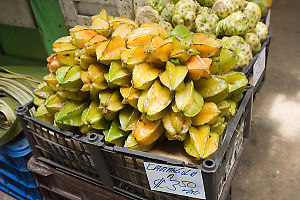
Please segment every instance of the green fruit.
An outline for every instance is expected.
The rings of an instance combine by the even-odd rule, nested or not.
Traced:
[[[55,121],[57,125],[59,124],[72,126],[79,127],[83,125],[81,118],[82,113],[88,105],[88,103],[86,102],[76,101],[70,100],[65,102],[59,112],[56,113],[54,117]]]
[[[175,6],[173,3],[172,5],[169,1],[169,4],[168,2],[163,10],[162,9],[161,15],[162,19],[167,22],[171,23],[172,21],[173,13],[174,15]]]
[[[35,95],[40,98],[45,99],[49,97],[49,96],[53,94],[54,90],[53,90],[48,86],[46,82],[42,81],[44,82],[41,82],[33,92],[34,94]]]
[[[249,0],[249,2],[253,2],[257,4],[258,4],[261,9],[261,11],[262,17],[266,17],[269,9],[270,9],[271,6],[269,0]]]
[[[217,0],[213,6],[212,8],[217,14],[220,19],[224,19],[225,18],[231,14],[237,11],[242,11],[245,9],[247,5],[247,1],[245,0]]]
[[[248,80],[245,74],[241,72],[236,72],[232,71],[227,73],[222,76],[221,77],[226,81],[229,86],[229,93],[227,97],[228,98],[233,98],[240,95],[242,93],[243,93],[248,83]]]
[[[74,66],[60,67],[56,72],[56,78],[59,84],[59,85],[63,86],[66,90],[70,91],[75,92],[81,89],[82,85],[83,85],[82,81],[80,77],[80,73],[82,70],[80,66],[78,65],[76,65]]]
[[[223,74],[229,71],[234,68],[237,63],[237,60],[235,52],[232,50],[223,48],[221,51],[219,56],[218,57],[214,57],[212,58],[213,60],[212,64],[210,68],[210,73],[213,74]]]
[[[222,134],[227,126],[227,122],[225,122],[225,118],[223,117],[219,117],[216,123],[211,126],[211,132],[216,133],[219,137]]]
[[[159,13],[161,13],[164,8],[164,1],[162,0],[146,0],[145,5],[148,6],[152,7],[154,9]]]
[[[113,114],[111,112],[115,113],[122,109],[125,105],[122,104],[122,98],[118,90],[113,91],[109,90],[104,90],[106,91],[101,91],[99,94],[100,105],[99,106],[102,111],[104,114],[104,115],[108,114],[109,116],[113,116]]]
[[[140,115],[139,111],[129,106],[124,109],[121,110],[119,114],[120,126],[121,129],[125,131],[129,131],[134,129],[140,117]]]
[[[215,14],[213,10],[209,8],[203,7],[198,12],[198,14],[195,20],[195,27],[197,32],[204,33],[210,33],[215,34],[218,21],[219,21],[219,17]]]
[[[153,144],[149,145],[143,145],[139,144],[132,134],[129,134],[125,142],[124,147],[127,148],[135,150],[144,151],[148,151],[152,148]]]
[[[110,127],[109,130],[104,130],[103,132],[105,136],[105,141],[109,143],[115,144],[117,146],[123,146],[126,138],[128,134],[124,131],[119,128],[120,126],[119,121],[116,117],[112,122]]]
[[[128,68],[122,68],[122,65],[121,61],[113,61],[110,66],[108,76],[108,78],[106,79],[109,84],[112,84],[121,86],[125,87],[128,86],[128,88],[131,84],[130,85],[131,78],[131,74]]]
[[[104,116],[99,107],[99,103],[95,102],[97,101],[92,101],[89,106],[83,112],[81,118],[83,124],[91,127],[94,129],[107,129],[108,127],[108,122],[106,121]]]
[[[143,24],[144,23],[152,22],[153,23],[157,23],[159,18],[159,14],[156,10],[149,6],[145,6],[141,7],[138,7],[136,11],[135,20],[139,25]]]
[[[185,117],[193,117],[198,114],[201,110],[204,102],[202,97],[199,92],[197,92],[194,88],[194,86],[193,81],[189,81],[185,86],[185,87],[182,91],[176,92],[175,96],[175,100],[172,106],[172,108],[174,112],[178,112],[181,111]]]
[[[260,48],[261,50],[261,45],[260,41],[258,37],[255,33],[246,33],[244,36],[244,38],[245,42],[249,44],[253,54],[254,55],[259,52]]]
[[[260,22],[258,22],[254,30],[254,32],[258,37],[261,43],[267,38],[268,34],[268,28],[264,23]]]
[[[217,0],[197,0],[198,3],[202,6],[210,7],[213,6],[216,1]]]
[[[177,25],[172,31],[172,36],[178,38],[186,38],[192,34],[188,28],[186,26],[182,25]]]
[[[57,94],[53,94],[45,100],[45,106],[47,110],[51,113],[55,113],[59,111],[65,101],[65,99],[60,98]]]
[[[193,24],[196,17],[197,4],[192,0],[181,0],[176,3],[173,17],[172,18],[172,22],[174,26],[181,25],[185,25],[190,31],[192,28]]]
[[[229,92],[229,86],[226,82],[225,80],[218,78],[215,76],[210,76],[212,77],[208,79],[204,78],[200,79],[197,81],[195,83],[196,88],[200,93],[206,101],[211,101],[217,103],[223,100],[228,96]]]
[[[34,117],[35,117],[50,124],[54,124],[53,123],[54,118],[52,113],[48,113],[50,112],[46,109],[45,104],[41,104],[43,105],[40,105],[34,115]]]

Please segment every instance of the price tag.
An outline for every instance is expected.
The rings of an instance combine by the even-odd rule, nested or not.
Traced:
[[[266,19],[266,26],[269,27],[270,25],[271,9],[269,9]]]
[[[264,48],[261,52],[254,65],[253,70],[253,86],[256,86],[257,83],[262,74],[265,69],[266,50],[265,46]]]
[[[202,174],[200,169],[194,169],[185,167],[181,167],[169,165],[153,163],[149,162],[144,162],[144,165],[151,190],[159,191],[169,193],[186,196],[199,199],[205,199],[205,192],[203,183]]]

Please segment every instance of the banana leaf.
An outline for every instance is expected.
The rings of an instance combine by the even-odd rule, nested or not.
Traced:
[[[33,99],[34,95],[32,91],[39,83],[39,81],[29,76],[17,74],[0,67],[0,145],[6,144],[10,141],[22,131],[21,125],[17,119],[15,112],[15,109],[19,106],[27,103]],[[30,110],[31,114],[33,114],[33,110]]]

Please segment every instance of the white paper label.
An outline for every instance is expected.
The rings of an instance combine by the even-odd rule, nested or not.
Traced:
[[[270,25],[271,9],[269,9],[266,19],[266,26],[269,27]]]
[[[200,169],[194,169],[185,167],[181,167],[169,165],[153,163],[149,162],[144,162],[144,165],[151,190],[169,193],[186,196],[199,199],[205,199],[205,192],[203,183],[202,174]]]
[[[257,86],[256,85],[263,72],[265,68],[266,51],[266,50],[265,46],[264,48],[261,52],[254,65],[253,70],[253,86]]]

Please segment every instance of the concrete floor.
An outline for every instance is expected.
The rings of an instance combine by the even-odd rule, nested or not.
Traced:
[[[256,97],[253,112],[253,122],[251,139],[245,151],[234,180],[232,191],[232,200],[300,200],[300,194],[300,112],[300,44],[299,40],[300,34],[300,1],[296,0],[275,0],[272,9],[271,25],[272,37],[272,41],[270,49],[267,76],[264,85]],[[0,192],[0,200],[13,200],[9,196]]]
[[[300,44],[299,40],[300,34],[300,0],[275,0],[272,9],[271,25],[272,39],[269,55],[268,67],[266,80],[261,90],[257,95],[254,103],[252,133],[250,141],[245,151],[234,180],[232,192],[232,200],[300,200],[300,106]]]

